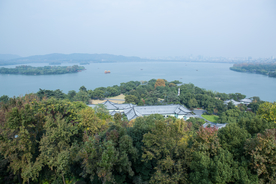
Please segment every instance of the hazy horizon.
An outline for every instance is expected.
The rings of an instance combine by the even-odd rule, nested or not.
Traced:
[[[108,0],[94,1],[84,0],[80,1],[74,0],[42,0],[38,1],[32,0],[25,1],[17,0],[1,0],[0,5],[0,54],[14,54],[24,57],[34,55],[42,55],[54,53],[71,54],[71,53],[106,54],[143,57],[174,57],[194,55],[199,55],[215,57],[267,57],[276,56],[276,0],[227,0],[223,1],[217,0],[211,0],[207,1],[201,0],[194,1],[190,0],[173,0],[169,1],[159,0],[120,0],[114,1]]]

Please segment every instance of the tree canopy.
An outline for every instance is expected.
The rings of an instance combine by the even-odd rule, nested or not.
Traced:
[[[165,86],[155,86],[157,80],[154,79],[143,83],[132,81],[109,87],[101,87],[91,90],[82,85],[78,92],[72,90],[66,94],[59,90],[49,90],[41,89],[35,94],[30,94],[20,97],[12,97],[4,96],[0,97],[0,184],[26,183],[30,184],[43,183],[83,183],[104,184],[119,183],[147,184],[152,183],[169,184],[204,183],[208,184],[229,183],[275,183],[276,179],[275,171],[276,167],[275,156],[276,144],[275,103],[263,102],[256,98],[253,104],[257,103],[256,112],[247,111],[243,108],[229,105],[224,105],[221,99],[238,98],[245,98],[241,93],[228,94],[213,92],[197,87],[192,84],[183,84],[177,87],[172,85],[179,82],[168,82],[164,80]],[[163,104],[178,103],[183,104],[190,108],[204,107],[207,113],[219,115],[219,123],[228,123],[224,128],[208,127],[202,126],[205,122],[203,118],[191,118],[186,121],[172,117],[166,118],[159,114],[155,114],[128,121],[124,115],[120,113],[111,116],[103,104],[99,104],[93,109],[85,104],[92,98],[118,93],[125,93],[127,103],[154,104]],[[182,90],[180,96],[176,96],[178,87]]]

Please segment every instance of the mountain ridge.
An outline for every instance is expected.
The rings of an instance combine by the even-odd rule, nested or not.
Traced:
[[[54,61],[59,60],[57,61],[68,60],[91,60],[101,61],[105,60],[112,61],[129,60],[129,59],[134,60],[141,60],[141,58],[133,56],[114,55],[110,54],[96,54],[78,53],[67,54],[55,53],[51,53],[53,54],[40,55],[36,55],[25,57],[24,57],[13,59],[14,61],[19,60],[47,60]]]
[[[82,61],[94,63],[95,62],[125,62],[130,61],[128,62],[137,61],[144,61],[146,60],[139,57],[133,56],[114,55],[112,54],[97,54],[77,53],[68,54],[56,53],[50,53],[52,54],[40,55],[34,55],[26,57],[13,58],[8,60],[2,60],[2,62],[0,58],[0,65],[28,63],[40,63],[57,61],[60,62],[84,62]]]

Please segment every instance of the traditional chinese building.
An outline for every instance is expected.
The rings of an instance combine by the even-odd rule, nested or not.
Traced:
[[[113,115],[116,113],[121,113],[125,114],[129,121],[130,120],[131,120],[141,116],[147,116],[153,114],[160,114],[164,116],[165,117],[172,116],[177,118],[186,120],[190,118],[190,117],[194,117],[193,112],[188,109],[182,105],[166,105],[146,106],[138,106],[131,104],[119,104],[111,102],[107,100],[107,101],[101,104],[105,105],[110,114]],[[93,108],[97,105],[88,105]]]

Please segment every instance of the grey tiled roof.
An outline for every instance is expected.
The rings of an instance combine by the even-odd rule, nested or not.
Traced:
[[[136,118],[140,116],[142,116],[154,114],[173,115],[191,115],[191,111],[183,106],[181,105],[168,105],[148,106],[138,106],[131,104],[119,104],[111,102],[108,100],[103,103],[102,104],[106,106],[107,110],[109,110],[111,115],[116,115],[114,114],[119,112],[115,110],[124,110],[123,114],[124,113],[127,116],[128,120],[131,120]],[[97,105],[87,105],[93,108]]]
[[[142,114],[135,109],[135,107],[131,107],[133,108],[130,108],[130,110],[128,109],[127,108],[124,112],[128,119],[129,120],[135,119],[136,118],[140,116],[144,116]]]
[[[240,100],[240,102],[248,103],[252,103],[252,100],[247,98]]]
[[[210,123],[210,127],[215,127],[219,129],[224,127],[228,124],[224,123],[226,124],[212,123],[208,122],[202,125],[204,128],[208,126]]]
[[[181,105],[162,105],[158,106],[135,106],[131,108],[127,109],[124,110],[124,115],[125,113],[128,119],[129,120],[133,119],[139,116],[149,115],[154,114],[161,114],[165,115],[170,114],[185,115],[190,113],[193,111],[188,110],[188,109]]]
[[[136,105],[130,104],[119,104],[111,102],[108,100],[102,103],[101,104],[105,105],[108,111],[109,110],[122,110],[133,107],[133,106],[137,106]],[[93,105],[87,105],[93,108],[97,105],[91,104]]]
[[[191,112],[191,111],[180,105],[161,105],[157,106],[136,106],[135,109],[140,112],[140,113],[144,115],[155,114],[179,114],[177,113],[181,111],[184,112]]]
[[[225,106],[226,105],[230,102],[232,102],[235,106],[241,104],[241,102],[238,102],[232,99],[230,100],[228,100],[224,101]]]
[[[113,116],[117,113],[123,114],[124,113],[120,112],[113,110],[115,111],[110,111],[109,114]]]
[[[119,108],[115,106],[116,104],[111,102],[108,100],[104,102],[103,103],[101,103],[105,105],[107,109],[117,109]]]

